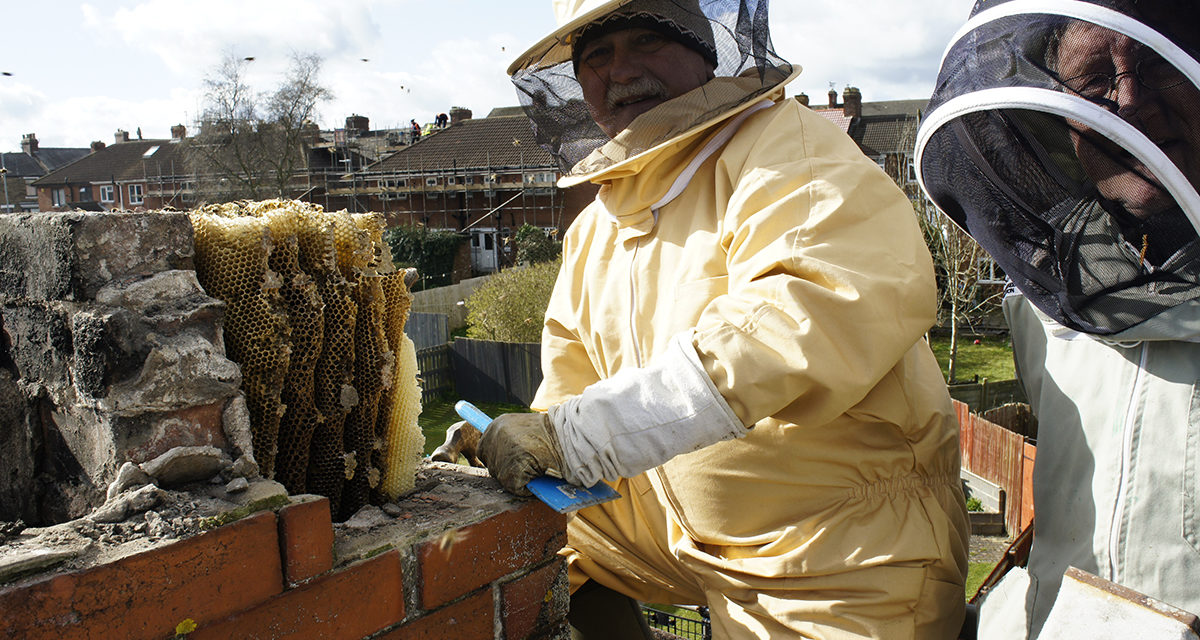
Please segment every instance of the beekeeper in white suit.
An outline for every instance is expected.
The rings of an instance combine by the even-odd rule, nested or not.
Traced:
[[[571,622],[587,638],[618,638],[638,624],[631,600],[708,606],[715,638],[954,638],[962,621],[967,525],[960,483],[957,425],[939,368],[922,336],[934,321],[935,288],[932,263],[905,195],[835,126],[784,95],[783,88],[800,70],[775,56],[767,33],[766,1],[690,0],[578,1],[554,1],[560,28],[519,57],[509,70],[540,138],[568,172],[560,187],[591,180],[601,190],[565,234],[563,265],[546,316],[542,342],[544,380],[532,405],[545,413],[500,415],[483,435],[480,456],[507,490],[522,492],[528,479],[552,469],[578,485],[609,481],[624,498],[582,510],[569,522],[566,555],[573,592]]]
[[[936,91],[918,136],[920,180],[936,204],[986,248],[1016,286],[1003,305],[1012,333],[1018,374],[1039,421],[1037,460],[1034,473],[1034,537],[1027,572],[1017,571],[982,608],[981,638],[1061,637],[1040,633],[1055,605],[1064,571],[1071,565],[1185,610],[1200,611],[1200,334],[1200,100],[1200,4],[1189,0],[1046,0],[1036,3],[984,0],[948,50]]]

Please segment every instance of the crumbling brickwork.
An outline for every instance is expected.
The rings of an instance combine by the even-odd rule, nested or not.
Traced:
[[[232,400],[239,396],[240,372],[225,355],[221,332],[222,306],[202,290],[193,271],[192,228],[185,214],[161,212],[151,214],[70,212],[0,216],[0,322],[3,332],[0,381],[0,441],[7,445],[0,469],[7,481],[0,495],[0,521],[22,519],[28,523],[60,521],[81,515],[104,502],[106,489],[123,463],[148,461],[177,446],[213,446],[237,458],[241,435],[227,431],[223,419]]]

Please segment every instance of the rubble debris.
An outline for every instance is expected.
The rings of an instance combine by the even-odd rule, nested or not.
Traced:
[[[108,486],[106,501],[111,501],[122,493],[134,487],[139,487],[151,483],[151,477],[137,465],[127,460],[118,470],[116,479]]]

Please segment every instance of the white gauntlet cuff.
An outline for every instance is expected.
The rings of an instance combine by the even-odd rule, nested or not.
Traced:
[[[620,477],[630,477],[660,465],[678,455],[694,451],[717,442],[743,436],[748,432],[729,407],[705,372],[693,345],[689,331],[672,338],[666,351],[653,359],[646,367],[622,370],[612,377],[590,385],[581,394],[550,408],[548,412],[562,448],[564,480],[589,487],[601,479],[613,481]]]

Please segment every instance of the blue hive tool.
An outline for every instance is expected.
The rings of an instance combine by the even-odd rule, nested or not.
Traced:
[[[558,513],[569,513],[582,508],[620,498],[620,494],[602,481],[589,488],[576,486],[561,479],[548,476],[540,476],[530,481],[526,486],[533,494]],[[455,409],[459,416],[478,429],[482,434],[493,420],[472,404],[464,400],[460,400],[455,404]]]

